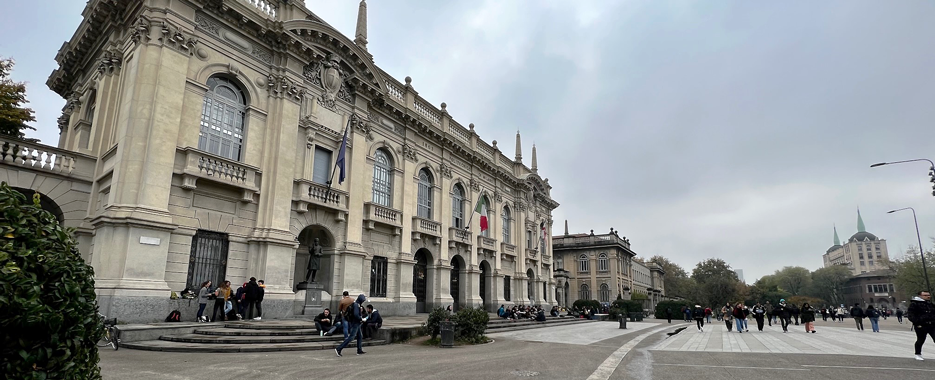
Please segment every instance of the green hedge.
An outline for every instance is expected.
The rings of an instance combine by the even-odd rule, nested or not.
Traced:
[[[578,299],[573,304],[573,308],[577,308],[578,310],[582,310],[586,307],[589,307],[593,310],[600,310],[601,306],[600,302],[596,300],[586,300]]]
[[[103,327],[98,316],[92,267],[81,258],[71,229],[62,228],[55,216],[39,207],[39,194],[34,195],[31,202],[20,192],[4,183],[0,185],[0,332],[0,371],[8,379],[101,379],[97,344],[103,334]]]
[[[673,319],[681,320],[683,317],[682,311],[682,307],[687,307],[691,308],[695,305],[689,301],[681,300],[679,301],[671,300],[669,301],[662,301],[657,304],[655,310],[655,317],[659,319],[665,319],[666,317],[665,313],[667,308],[671,309],[671,315]]]
[[[479,307],[477,308],[462,308],[455,314],[453,320],[456,324],[456,339],[470,343],[482,343],[486,342],[485,333],[489,319],[489,315],[485,309]]]

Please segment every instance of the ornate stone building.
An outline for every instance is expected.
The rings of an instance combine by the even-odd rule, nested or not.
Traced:
[[[634,259],[637,254],[631,250],[629,239],[619,237],[618,231],[611,230],[608,234],[595,235],[592,229],[591,234],[569,234],[566,221],[565,234],[552,237],[552,245],[555,255],[556,300],[560,306],[570,306],[577,300],[581,299],[611,302],[619,295],[624,299],[631,299],[633,293],[645,294],[649,299],[652,306],[664,298],[664,270],[654,263],[644,264]]]
[[[297,285],[304,280],[309,248],[317,238],[324,249],[316,281],[324,288],[324,305],[336,303],[341,292],[364,293],[387,315],[407,315],[450,304],[496,309],[501,304],[554,303],[551,246],[533,241],[543,224],[550,237],[553,211],[559,204],[551,199],[549,182],[538,175],[535,147],[528,168],[523,162],[519,133],[514,158],[503,155],[496,141],[484,142],[470,125],[466,128],[450,117],[443,102],[438,109],[418,94],[408,76],[402,84],[377,67],[367,49],[366,3],[361,1],[355,40],[343,35],[296,0],[202,0],[160,1],[90,0],[83,14],[85,19],[55,57],[60,66],[49,78],[48,86],[68,100],[60,124],[59,148],[15,142],[3,151],[18,155],[11,161],[4,157],[0,177],[19,188],[43,192],[66,224],[78,228],[82,255],[94,265],[101,312],[127,322],[161,320],[177,304],[168,294],[206,281],[231,280],[235,286],[252,276],[266,280],[264,318],[297,314],[305,300]],[[345,181],[328,184],[338,160],[346,128]],[[489,208],[489,229],[480,233],[479,216],[471,216],[479,199]]]
[[[861,216],[858,209],[857,232],[842,245],[835,227],[834,232],[834,243],[823,256],[824,267],[835,265],[847,265],[854,275],[889,269],[887,264],[889,260],[886,239],[881,239],[871,233],[867,232]]]

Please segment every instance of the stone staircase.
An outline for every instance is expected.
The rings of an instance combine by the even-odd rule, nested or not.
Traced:
[[[306,321],[282,320],[258,322],[244,321],[223,323],[223,327],[208,326],[196,329],[193,333],[164,335],[158,339],[121,343],[121,347],[141,350],[175,352],[258,352],[324,350],[336,348],[344,338],[340,330],[334,336],[321,336],[313,323]],[[363,340],[363,346],[384,345],[385,340]],[[349,346],[356,346],[353,340]]]
[[[597,322],[594,321],[569,317],[547,317],[545,322],[538,322],[530,319],[512,320],[503,319],[496,316],[496,314],[492,314],[485,334],[492,334],[497,333],[539,328],[561,326],[584,323]]]

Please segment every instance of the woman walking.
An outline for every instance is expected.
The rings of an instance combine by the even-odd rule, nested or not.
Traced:
[[[764,327],[764,319],[766,315],[766,311],[764,307],[758,303],[753,307],[753,315],[757,325],[758,331],[762,332]]]
[[[814,326],[815,318],[815,311],[808,303],[804,303],[800,310],[800,314],[801,320],[805,326],[806,333],[816,333]]]
[[[732,308],[729,303],[721,309],[721,311],[723,320],[729,332],[733,331],[732,330],[732,323],[733,321]]]
[[[865,316],[870,320],[872,331],[879,333],[879,326],[878,322],[881,315],[880,311],[872,306],[874,305],[868,305],[868,306],[865,312]]]
[[[211,285],[211,280],[203,282],[199,291],[198,299],[199,301],[199,309],[197,313],[197,322],[206,322],[205,318],[203,314],[209,300],[209,296],[211,293],[209,289]]]

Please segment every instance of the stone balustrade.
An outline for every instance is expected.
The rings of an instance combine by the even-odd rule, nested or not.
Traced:
[[[405,99],[403,90],[401,89],[401,85],[393,81],[389,80],[385,80],[385,84],[390,98],[396,101],[401,104],[405,104]]]
[[[343,221],[346,214],[349,194],[347,192],[333,188],[329,189],[327,185],[325,185],[302,179],[296,179],[294,183],[294,192],[293,196],[295,203],[295,210],[300,213],[308,212],[308,205],[327,208],[338,211],[338,221]]]
[[[470,135],[468,130],[454,123],[449,123],[449,132],[457,138],[465,142],[470,142]]]
[[[433,110],[435,109],[419,98],[414,104],[415,111],[420,115],[424,117],[436,125],[440,125],[441,119],[438,112]]]
[[[277,12],[277,8],[272,1],[268,0],[240,0],[243,2],[253,7],[260,13],[271,18],[276,18]]]
[[[0,136],[0,163],[47,172],[91,181],[96,162],[94,157],[38,143],[28,142]]]
[[[442,237],[442,227],[440,222],[430,220],[415,216],[412,219],[412,229],[413,233],[425,234],[437,237]]]
[[[449,247],[452,247],[456,244],[471,245],[473,235],[471,231],[459,228],[451,227],[449,229]]]
[[[182,158],[182,167],[180,173],[177,169],[177,174],[182,174],[183,178],[182,188],[191,190],[197,188],[197,181],[203,179],[240,188],[243,192],[242,201],[247,202],[255,202],[254,195],[259,192],[258,182],[261,172],[258,168],[192,148],[179,148],[178,151]]]
[[[526,258],[535,260],[536,258],[537,260],[538,252],[538,251],[534,249],[526,249]]]
[[[374,223],[379,223],[400,228],[402,227],[402,213],[397,210],[370,202],[366,202],[364,205],[365,208],[364,213],[364,219],[372,225]]]
[[[506,243],[501,243],[501,253],[502,253],[515,257],[516,255],[516,246]]]
[[[492,251],[496,251],[497,247],[496,244],[496,240],[488,237],[482,236],[478,236],[477,241],[477,246],[482,249]]]
[[[608,245],[621,245],[627,248],[631,247],[629,241],[616,235],[610,234],[603,235],[593,235],[582,237],[559,237],[553,239],[553,247],[582,247]]]

